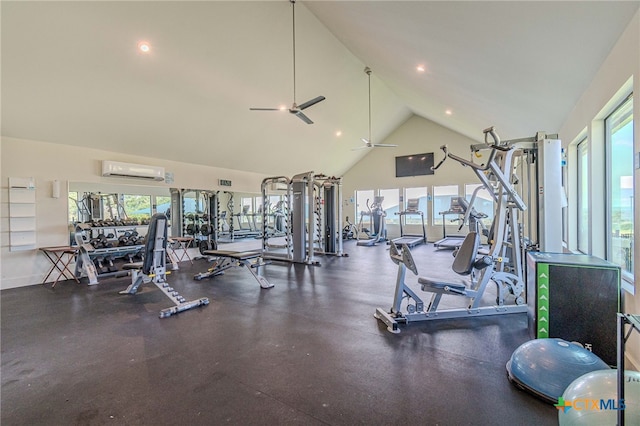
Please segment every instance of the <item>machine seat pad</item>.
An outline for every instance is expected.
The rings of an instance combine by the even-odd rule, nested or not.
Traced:
[[[423,290],[426,288],[430,288],[436,290],[444,290],[445,287],[448,287],[452,289],[462,291],[466,290],[466,286],[461,283],[453,283],[433,280],[428,278],[423,277],[419,277],[418,282],[423,285]]]
[[[225,257],[232,258],[238,260],[247,260],[256,258],[262,255],[260,252],[248,251],[238,251],[216,250],[206,250],[202,252],[204,255],[209,256]]]
[[[140,262],[126,263],[122,266],[122,269],[127,270],[138,270],[143,268],[143,263],[141,260]]]

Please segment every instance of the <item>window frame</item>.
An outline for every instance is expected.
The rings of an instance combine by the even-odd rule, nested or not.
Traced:
[[[605,147],[605,186],[606,190],[605,209],[605,225],[606,229],[605,252],[605,258],[609,261],[617,264],[614,253],[613,234],[614,221],[613,214],[613,180],[612,178],[614,169],[612,163],[613,158],[612,147],[612,136],[618,130],[630,123],[633,123],[633,93],[629,93],[604,119]],[[636,250],[633,246],[634,220],[634,204],[632,200],[631,205],[631,238],[630,271],[626,270],[624,266],[620,265],[623,282],[627,282],[631,284],[633,290],[635,280],[634,273],[634,255]],[[631,128],[632,148],[629,158],[633,162],[633,139],[634,137],[632,124]],[[631,171],[633,175],[633,163]]]

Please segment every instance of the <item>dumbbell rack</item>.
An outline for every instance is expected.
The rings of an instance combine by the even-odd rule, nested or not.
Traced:
[[[124,276],[128,275],[128,271],[121,270],[110,266],[107,271],[101,271],[97,267],[103,259],[112,261],[116,259],[132,257],[140,253],[145,244],[139,244],[98,248],[93,247],[89,241],[96,238],[100,235],[106,235],[113,234],[114,238],[109,238],[108,241],[114,244],[118,244],[118,235],[124,235],[125,232],[130,232],[140,227],[146,228],[146,225],[128,225],[124,226],[109,226],[101,227],[83,226],[86,236],[83,246],[87,248],[87,253],[90,259],[96,266],[97,278],[103,278]],[[76,268],[76,277],[81,278],[82,272],[81,268]]]

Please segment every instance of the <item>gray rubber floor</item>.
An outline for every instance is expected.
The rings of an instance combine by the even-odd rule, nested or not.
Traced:
[[[157,313],[172,303],[151,283],[134,296],[117,294],[129,284],[129,278],[104,279],[96,286],[79,285],[72,281],[9,290],[1,291],[1,425],[216,425],[220,424],[251,425],[301,424],[306,425],[557,425],[557,409],[515,388],[506,377],[505,364],[516,347],[528,340],[526,314],[409,324],[394,336],[372,316],[377,307],[391,307],[397,268],[389,259],[387,246],[357,247],[354,241],[344,244],[350,257],[322,257],[320,267],[275,263],[264,268],[265,275],[276,287],[262,290],[246,269],[236,268],[207,281],[193,281],[193,274],[207,270],[207,261],[184,262],[167,279],[188,299],[207,296],[211,304],[161,320]],[[451,251],[436,251],[431,243],[412,249],[421,275],[442,278],[450,277]],[[410,274],[407,281],[415,283],[418,279]]]

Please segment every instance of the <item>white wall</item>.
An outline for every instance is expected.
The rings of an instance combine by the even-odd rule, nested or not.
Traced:
[[[167,196],[169,187],[197,189],[226,190],[248,193],[259,193],[261,182],[266,176],[255,173],[195,165],[146,157],[125,155],[113,152],[56,144],[2,137],[0,144],[1,159],[0,254],[1,273],[0,290],[41,283],[50,266],[47,259],[37,250],[11,252],[9,248],[8,195],[8,177],[34,177],[36,185],[36,205],[37,247],[69,245],[67,186],[69,182],[106,183],[153,186],[166,189]],[[121,178],[106,178],[101,176],[101,160],[110,160],[164,167],[166,172],[173,172],[174,183],[140,181]],[[61,181],[61,197],[57,199],[52,198],[52,180]],[[218,186],[218,179],[232,180],[232,188]]]
[[[640,153],[640,10],[634,17],[612,50],[588,88],[582,96],[560,130],[564,147],[584,134],[584,128],[590,143],[591,171],[590,176],[601,176],[603,164],[603,130],[602,119],[622,100],[620,96],[631,89],[634,91],[634,153]],[[593,179],[590,183],[592,203],[590,207],[590,239],[592,243],[592,254],[604,257],[604,236],[602,224],[605,217],[602,202],[605,184],[599,179]],[[635,295],[625,294],[624,311],[628,313],[640,314],[640,170],[636,168],[634,182],[635,212],[634,216],[635,278]],[[628,342],[627,357],[640,369],[640,336],[635,333]],[[574,164],[569,163],[569,176],[575,175]],[[575,194],[569,194],[570,200],[575,200]],[[569,232],[575,232],[575,226],[570,226]]]
[[[343,176],[343,211],[354,223],[358,218],[354,217],[355,207],[350,198],[355,196],[355,190],[406,188],[427,186],[430,194],[434,185],[460,184],[460,191],[464,191],[464,183],[479,183],[478,179],[471,170],[450,159],[432,175],[395,178],[395,157],[414,154],[433,152],[436,165],[444,155],[440,149],[441,145],[447,144],[451,152],[464,158],[470,158],[469,146],[478,142],[457,133],[431,121],[414,115],[400,126],[381,143],[398,144],[396,148],[372,148],[369,153]],[[432,219],[432,212],[425,212],[425,222],[427,222],[427,237],[429,241],[436,241],[442,237],[442,226],[430,226]],[[400,236],[398,226],[388,225],[389,238]],[[457,233],[457,224],[447,228],[447,233]],[[479,129],[479,140],[483,130]],[[407,229],[411,233],[418,232]],[[429,211],[432,204],[428,203]]]

